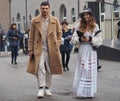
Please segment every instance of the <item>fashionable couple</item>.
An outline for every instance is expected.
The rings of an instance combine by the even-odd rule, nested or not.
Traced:
[[[50,89],[51,85],[52,75],[55,74],[62,74],[63,70],[62,69],[62,61],[59,47],[60,48],[62,37],[62,32],[60,24],[57,18],[50,15],[50,6],[48,2],[42,2],[40,6],[41,14],[34,18],[33,19],[31,25],[29,37],[28,47],[29,55],[30,56],[27,71],[28,72],[35,75],[37,77],[39,90],[38,91],[37,97],[41,98],[42,97],[48,96],[52,96],[52,93]],[[80,97],[94,97],[95,91],[96,93],[97,71],[97,55],[95,49],[94,51],[92,45],[95,46],[99,46],[101,43],[101,35],[100,33],[94,37],[95,32],[100,29],[96,23],[93,15],[91,10],[86,10],[80,14],[81,19],[79,24],[76,28],[76,30],[78,30],[84,33],[84,37],[78,37],[78,36],[75,31],[71,40],[75,45],[76,42],[80,44],[79,49],[78,57],[78,61],[73,84],[74,92]]]

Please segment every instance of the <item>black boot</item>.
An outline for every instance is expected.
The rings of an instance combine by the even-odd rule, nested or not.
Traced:
[[[15,60],[15,65],[17,65],[17,62]]]
[[[68,66],[66,67],[69,72],[69,67]]]
[[[98,66],[97,69],[98,70],[102,68],[101,66]]]
[[[15,63],[13,64],[17,65],[17,61],[16,63],[17,57],[15,57]]]
[[[66,71],[65,67],[63,67],[63,71]]]
[[[12,56],[11,64],[13,64],[13,60],[14,60]]]
[[[13,58],[11,61],[11,64],[13,64]]]

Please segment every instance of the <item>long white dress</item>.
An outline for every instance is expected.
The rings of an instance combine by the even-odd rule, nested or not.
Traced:
[[[96,27],[93,32],[88,32],[84,33],[84,36],[88,37],[91,36],[92,38],[92,39],[91,43],[80,43],[78,39],[79,39],[77,34],[76,32],[73,34],[72,41],[74,44],[81,44],[79,45],[78,58],[75,72],[73,84],[73,89],[77,96],[80,97],[94,97],[95,92],[96,94],[97,88],[97,54],[95,50],[93,50],[93,48],[91,44],[93,44],[95,46],[100,46],[102,43],[101,33],[95,37],[94,36],[95,32],[99,30],[99,28],[97,24],[96,23]]]

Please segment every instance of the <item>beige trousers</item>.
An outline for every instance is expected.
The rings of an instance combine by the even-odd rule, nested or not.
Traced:
[[[52,76],[50,71],[49,60],[48,51],[44,50],[42,50],[42,52],[39,65],[38,72],[37,81],[38,79],[38,86],[41,87],[50,87],[51,86]]]

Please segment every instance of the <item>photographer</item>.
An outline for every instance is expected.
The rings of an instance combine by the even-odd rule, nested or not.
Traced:
[[[8,37],[10,45],[11,51],[11,62],[13,65],[13,62],[16,66],[17,62],[16,63],[17,59],[18,53],[18,48],[19,44],[22,34],[17,28],[16,23],[12,23],[14,24],[11,24],[11,26],[9,30],[8,31],[7,37]]]

